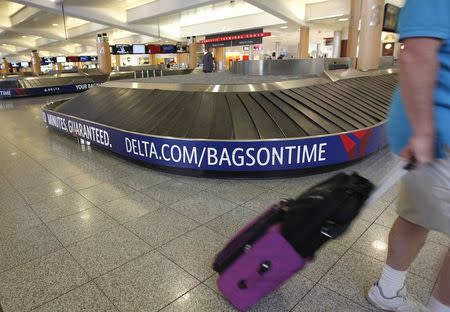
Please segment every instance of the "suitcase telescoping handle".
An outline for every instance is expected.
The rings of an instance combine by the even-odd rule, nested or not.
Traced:
[[[382,180],[379,187],[371,194],[371,196],[367,199],[363,208],[364,209],[368,207],[377,201],[391,188],[407,173],[415,168],[416,164],[416,160],[414,158],[409,162],[401,161],[397,164],[386,178]]]

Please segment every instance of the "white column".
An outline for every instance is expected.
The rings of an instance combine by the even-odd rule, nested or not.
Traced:
[[[335,58],[339,58],[341,55],[341,45],[342,35],[342,31],[335,31],[334,33],[333,44],[333,48],[332,57]]]

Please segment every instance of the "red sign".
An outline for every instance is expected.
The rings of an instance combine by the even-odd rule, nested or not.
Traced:
[[[240,40],[258,38],[266,37],[271,36],[271,32],[265,32],[261,33],[247,34],[237,35],[227,36],[214,38],[202,40],[199,42],[202,44],[212,43],[219,42],[227,41]]]

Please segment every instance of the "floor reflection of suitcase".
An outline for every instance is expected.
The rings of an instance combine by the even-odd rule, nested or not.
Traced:
[[[344,233],[366,202],[373,202],[376,196],[383,193],[398,180],[402,173],[387,183],[383,183],[383,190],[379,189],[368,199],[373,189],[372,183],[356,174],[338,174],[327,180],[313,187],[294,200],[283,201],[269,208],[265,212],[239,231],[216,257],[213,264],[213,269],[219,273],[218,286],[224,297],[240,311],[246,311],[261,299],[277,289],[312,260],[316,251],[329,240],[337,237]]]

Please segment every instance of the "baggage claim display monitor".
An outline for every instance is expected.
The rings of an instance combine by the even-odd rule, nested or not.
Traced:
[[[146,46],[143,44],[135,44],[132,46],[132,50],[133,54],[146,54]]]
[[[58,63],[63,63],[67,62],[67,58],[64,56],[60,56],[56,57],[57,64]]]

